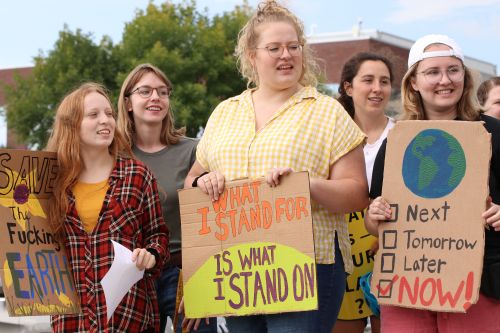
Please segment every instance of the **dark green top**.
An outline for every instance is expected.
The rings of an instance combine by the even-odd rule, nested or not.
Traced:
[[[174,253],[181,250],[181,235],[179,203],[177,190],[184,188],[184,181],[186,176],[196,159],[196,146],[199,140],[191,138],[181,138],[179,143],[167,147],[155,153],[150,153],[144,152],[135,146],[133,148],[133,152],[137,158],[145,163],[152,171],[157,181],[164,219],[170,232],[169,243],[170,252]]]

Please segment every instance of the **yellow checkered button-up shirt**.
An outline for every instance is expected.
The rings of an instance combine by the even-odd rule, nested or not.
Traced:
[[[295,171],[308,171],[310,176],[325,179],[329,177],[330,166],[347,153],[364,141],[364,135],[336,100],[320,93],[314,87],[304,87],[289,99],[261,129],[257,131],[251,94],[253,90],[247,90],[240,95],[226,100],[217,106],[207,123],[205,131],[197,149],[197,160],[205,170],[221,172],[227,180],[262,177],[269,170],[276,167],[290,167]],[[312,200],[312,208],[316,261],[321,264],[330,264],[334,262],[334,238],[337,231],[346,271],[352,272],[352,261],[348,231],[343,214],[333,214]]]

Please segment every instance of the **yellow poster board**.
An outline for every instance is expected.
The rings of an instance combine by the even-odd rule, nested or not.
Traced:
[[[364,225],[364,217],[365,211],[359,211],[346,214],[345,219],[348,226],[352,256],[354,267],[353,273],[347,277],[346,285],[346,289],[338,318],[342,320],[353,320],[367,317],[373,315],[364,297],[360,284],[360,278],[367,273],[372,271],[375,259],[373,252],[376,248],[377,238],[369,234]]]

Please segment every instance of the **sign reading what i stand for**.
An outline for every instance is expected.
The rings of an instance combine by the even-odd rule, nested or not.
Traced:
[[[490,136],[480,122],[454,121],[400,121],[389,133],[387,145],[382,196],[390,203],[393,215],[390,221],[380,224],[379,231],[380,248],[377,254],[371,288],[381,304],[448,312],[464,312],[478,301],[484,251],[484,221],[480,216],[484,212],[488,193],[488,180],[491,151]]]
[[[246,315],[260,313],[273,313],[310,310],[317,309],[317,296],[316,273],[308,172],[297,172],[282,178],[279,186],[272,188],[262,178],[254,180],[241,180],[225,183],[225,190],[216,202],[211,202],[209,197],[196,188],[179,191],[182,233],[183,273],[184,297],[186,316],[192,318],[226,315]]]
[[[57,161],[54,153],[17,150],[0,149],[0,244],[0,267],[3,291],[7,300],[9,316],[23,316],[80,313],[80,306],[65,251],[57,241],[47,220],[48,204],[52,194],[57,171]]]

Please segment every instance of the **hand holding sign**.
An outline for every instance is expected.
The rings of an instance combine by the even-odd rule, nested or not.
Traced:
[[[391,219],[392,211],[389,203],[382,197],[378,197],[373,200],[368,209],[365,219],[365,226],[368,231],[373,235],[378,236],[378,231],[379,223]]]
[[[280,177],[285,176],[293,172],[292,168],[274,168],[270,170],[266,174],[265,178],[266,182],[267,183],[272,187],[278,186],[280,181]]]
[[[493,203],[491,197],[488,197],[486,208],[487,208],[485,212],[481,215],[485,220],[487,224],[487,227],[492,226],[493,227],[495,231],[500,231],[500,206],[496,204]]]
[[[182,323],[182,328],[186,330],[187,332],[191,332],[192,328],[195,332],[198,329],[203,319],[201,318],[192,319],[185,317],[184,308],[184,298],[182,298],[180,302],[179,307],[178,314],[180,314],[184,315],[184,317]],[[205,321],[206,325],[209,325],[209,318],[205,318]]]
[[[205,174],[197,180],[197,184],[200,189],[206,194],[208,194],[211,200],[214,201],[218,200],[220,194],[224,191],[225,181],[225,177],[221,173],[217,171],[213,171]]]

